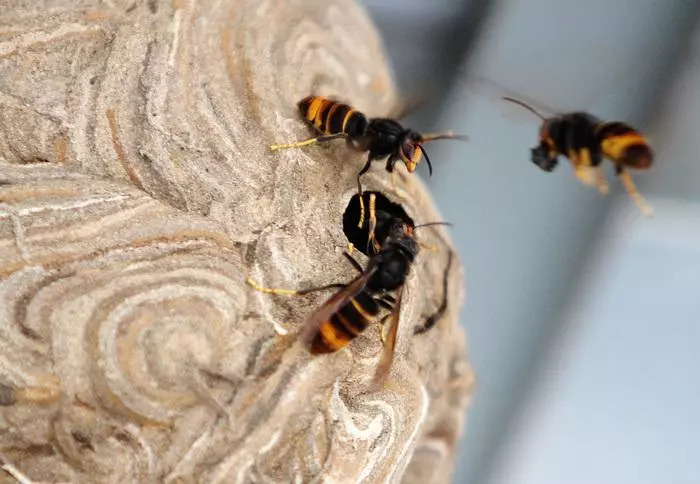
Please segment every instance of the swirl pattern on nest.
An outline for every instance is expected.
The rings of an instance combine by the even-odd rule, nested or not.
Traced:
[[[369,330],[345,350],[324,358],[311,358],[295,337],[304,318],[326,295],[287,300],[253,292],[243,283],[248,273],[280,287],[345,280],[354,274],[336,249],[345,245],[340,220],[362,160],[342,144],[270,154],[268,144],[309,136],[295,109],[296,101],[310,93],[340,95],[372,116],[386,114],[396,99],[377,36],[363,12],[350,0],[317,1],[153,0],[58,0],[42,11],[34,1],[19,0],[0,19],[0,383],[0,453],[31,478],[46,481],[306,481],[323,474],[340,481],[397,481],[418,455],[436,482],[446,481],[469,389],[463,337],[455,322],[461,289],[459,270],[448,271],[449,289],[441,291],[450,240],[440,231],[424,233],[440,250],[421,257],[410,280],[392,383],[380,392],[367,391],[380,348],[376,330]],[[421,222],[440,219],[419,180],[402,177],[397,189],[382,172],[375,171],[366,177],[367,188],[385,191]],[[415,339],[411,330],[447,297],[447,309],[433,331]]]

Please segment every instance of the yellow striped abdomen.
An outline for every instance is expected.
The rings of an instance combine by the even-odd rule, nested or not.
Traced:
[[[366,328],[372,322],[379,311],[379,306],[369,294],[361,292],[342,307],[326,321],[321,324],[317,333],[311,341],[310,350],[312,354],[332,353],[346,346]]]
[[[326,135],[344,133],[351,137],[361,136],[364,132],[368,123],[366,117],[360,112],[354,109],[350,106],[321,96],[309,96],[299,102],[298,106],[302,115],[309,124],[314,126],[317,130]]]
[[[653,158],[653,154],[647,139],[643,135],[627,124],[619,122],[607,122],[596,125],[596,135],[601,147],[603,154],[617,164],[622,166],[640,169],[646,169],[652,164]]]

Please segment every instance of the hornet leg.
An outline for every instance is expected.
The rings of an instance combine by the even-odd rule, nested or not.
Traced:
[[[326,135],[312,138],[305,140],[287,144],[270,145],[271,151],[275,151],[284,149],[297,148],[316,144],[325,142],[344,137],[348,136],[344,133],[336,133],[338,134]]]
[[[376,254],[379,250],[378,243],[376,242],[375,235],[375,231],[377,223],[376,214],[376,197],[374,193],[370,194],[369,207],[369,221],[368,228],[367,253],[370,253],[370,248],[371,246]]]
[[[361,181],[361,176],[367,172],[370,168],[373,160],[372,154],[370,153],[367,161],[361,171],[358,173],[357,178],[358,193],[360,197],[360,209],[361,213],[360,215],[360,219],[358,223],[358,228],[362,227],[364,223],[364,215],[365,211]]]
[[[307,289],[299,290],[275,288],[269,288],[260,285],[250,277],[246,279],[246,283],[257,291],[269,294],[292,296],[302,296],[314,292],[335,288],[345,287],[345,284],[339,283],[335,283]]]
[[[653,216],[653,210],[646,202],[637,189],[628,171],[621,166],[616,167],[617,174],[622,182],[630,197],[640,209],[645,216]]]
[[[598,166],[595,168],[596,172],[596,183],[598,190],[601,195],[607,195],[609,192],[609,187],[602,169],[602,167]]]

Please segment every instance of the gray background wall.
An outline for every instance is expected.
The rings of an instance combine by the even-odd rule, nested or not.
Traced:
[[[454,1],[364,0],[382,33],[401,88],[408,98],[423,98],[427,104],[410,119],[412,126],[429,131],[451,129],[469,134],[471,142],[429,146],[436,173],[428,182],[446,219],[456,223],[452,232],[467,273],[467,298],[461,321],[468,331],[470,353],[479,381],[454,482],[495,484],[700,482],[696,460],[700,453],[700,297],[700,166],[698,156],[700,113],[700,35],[695,34],[700,8],[698,1],[668,0],[559,1],[553,0]],[[613,193],[604,199],[594,190],[579,185],[565,162],[552,174],[542,173],[528,161],[529,148],[536,143],[538,120],[498,100],[506,89],[559,111],[584,109],[601,117],[631,121],[650,135],[658,157],[651,172],[634,177],[656,213],[652,220],[642,217],[609,172]]]

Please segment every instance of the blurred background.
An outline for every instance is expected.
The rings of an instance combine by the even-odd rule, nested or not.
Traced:
[[[470,410],[454,482],[474,484],[622,483],[700,483],[700,152],[700,33],[696,33],[700,12],[700,2],[689,0],[530,0],[474,1],[362,0],[381,32],[404,98],[426,101],[406,124],[423,131],[453,130],[470,135],[469,143],[441,142],[429,147],[436,174],[428,182],[445,219],[455,223],[452,233],[466,269],[467,296],[462,318],[477,379],[477,390]],[[649,135],[656,151],[655,165],[647,173],[633,172],[636,183],[656,212],[650,219],[640,214],[606,164],[612,194],[603,198],[574,179],[569,163],[563,161],[554,173],[544,173],[529,162],[529,149],[537,143],[538,119],[498,98],[510,93],[556,111],[585,110],[605,119],[628,121]]]

